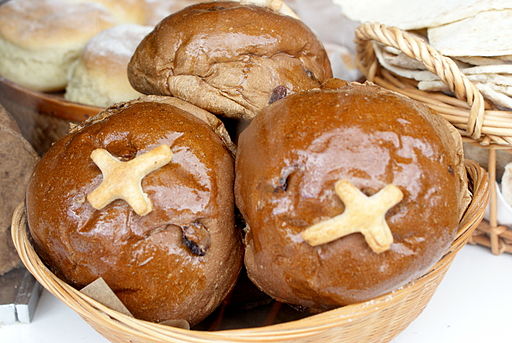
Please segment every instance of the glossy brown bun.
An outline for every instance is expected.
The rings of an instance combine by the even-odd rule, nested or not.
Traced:
[[[139,45],[128,66],[129,80],[134,88],[143,94],[170,95],[181,98],[218,115],[235,118],[252,119],[271,99],[273,90],[280,85],[286,87],[288,94],[319,87],[322,81],[332,76],[330,64],[323,46],[310,29],[299,20],[278,13],[264,7],[228,2],[203,3],[191,6],[164,19]]]
[[[136,318],[159,322],[171,319],[186,319],[193,325],[213,311],[234,285],[242,264],[242,249],[240,235],[234,226],[233,173],[233,157],[226,143],[226,136],[219,120],[207,112],[173,98],[148,97],[106,110],[56,143],[40,161],[30,182],[26,201],[29,227],[40,256],[59,275],[76,287],[83,287],[102,276]],[[102,182],[101,172],[89,156],[94,149],[102,148],[127,161],[162,144],[169,144],[174,154],[170,163],[146,176],[141,183],[153,204],[153,211],[144,217],[138,216],[124,200],[114,201],[102,210],[95,210],[84,198]]]
[[[441,257],[451,243],[458,228],[459,219],[467,204],[467,184],[463,161],[460,136],[454,128],[423,105],[377,86],[352,83],[338,89],[312,91],[290,96],[266,108],[241,135],[237,154],[235,192],[237,203],[248,225],[245,262],[250,278],[264,291],[280,301],[319,309],[325,309],[366,300],[390,291],[421,275]],[[344,205],[334,190],[334,182],[345,178],[367,195],[373,195],[389,183],[398,186],[404,195],[404,200],[387,212],[386,219],[394,238],[390,250],[378,254],[371,250],[361,234],[356,233],[313,248],[302,239],[301,233],[312,225],[343,213]]]

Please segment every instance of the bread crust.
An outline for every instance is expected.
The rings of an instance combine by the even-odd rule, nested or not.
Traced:
[[[136,318],[159,322],[171,319],[186,319],[193,325],[213,311],[233,286],[241,266],[242,252],[240,236],[234,225],[233,182],[233,157],[227,146],[209,123],[188,111],[162,99],[152,97],[113,107],[78,127],[54,145],[37,166],[27,191],[27,213],[30,230],[39,254],[52,270],[79,289],[102,276]],[[153,211],[144,217],[137,216],[125,201],[117,200],[101,210],[95,210],[84,198],[102,182],[101,172],[89,157],[93,150],[101,148],[119,158],[129,160],[162,144],[168,144],[174,153],[170,163],[146,176],[141,183],[153,206]]]
[[[332,76],[330,64],[323,46],[307,26],[300,21],[263,7],[223,1],[193,5],[164,19],[140,44],[130,62],[128,69],[129,80],[134,88],[144,94],[171,95],[181,98],[218,115],[235,118],[253,118],[259,110],[268,104],[273,90],[280,85],[286,87],[289,94],[318,87],[326,79]]]
[[[127,65],[138,44],[152,29],[151,27],[129,24],[117,26],[103,31],[94,37],[88,42],[76,63],[71,67],[66,88],[65,98],[68,100],[104,108],[113,104],[138,98],[143,95],[134,90],[128,81],[127,72]]]
[[[266,108],[240,136],[236,167],[235,193],[237,204],[248,224],[245,261],[249,276],[263,291],[281,301],[318,309],[326,309],[370,299],[395,289],[421,275],[445,253],[457,233],[459,219],[467,204],[467,184],[460,135],[452,130],[449,123],[434,114],[425,106],[402,96],[373,85],[341,84],[331,85],[331,89],[293,95]],[[309,246],[300,234],[312,225],[344,213],[344,204],[335,193],[334,185],[340,179],[347,180],[370,197],[391,183],[403,191],[404,199],[387,212],[386,219],[395,240],[389,250],[378,254],[372,251],[361,234],[356,233],[316,247]]]

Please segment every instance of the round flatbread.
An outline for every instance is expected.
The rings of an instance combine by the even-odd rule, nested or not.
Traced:
[[[429,41],[431,45],[445,55],[452,56],[499,56],[512,54],[512,41],[510,37],[512,34],[512,9],[481,12],[472,17],[438,27],[429,28],[428,33]]]

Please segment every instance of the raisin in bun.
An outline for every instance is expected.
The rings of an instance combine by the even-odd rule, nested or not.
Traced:
[[[468,202],[466,174],[464,168],[460,135],[448,122],[431,112],[426,106],[376,86],[331,81],[327,89],[292,95],[264,109],[240,136],[236,165],[236,201],[248,225],[245,261],[249,276],[264,292],[281,301],[318,309],[326,309],[366,300],[395,289],[421,275],[445,253],[457,232],[459,220]],[[344,229],[346,234],[319,244],[309,235],[314,231],[317,238],[338,231]],[[379,245],[383,240],[372,235],[375,226],[379,232],[386,232],[386,225],[392,234],[387,246]],[[357,231],[368,228],[370,233],[366,236]],[[323,229],[315,230],[321,224]]]
[[[134,88],[143,94],[170,95],[181,98],[211,112],[225,117],[251,119],[271,100],[273,90],[279,86],[284,87],[288,94],[319,87],[322,81],[332,76],[331,68],[325,49],[309,28],[299,20],[265,7],[241,4],[237,2],[220,1],[193,5],[167,17],[140,44],[130,62],[128,69],[129,80]]]
[[[185,319],[193,325],[213,311],[234,285],[242,263],[242,251],[240,234],[235,228],[234,219],[232,146],[222,124],[212,115],[180,100],[172,98],[148,97],[110,108],[74,130],[51,148],[36,167],[28,189],[26,201],[29,228],[39,254],[54,272],[76,287],[84,287],[101,276],[136,318],[158,322],[173,319]],[[92,152],[102,151],[128,163],[141,159],[166,146],[172,151],[172,158],[142,178],[142,191],[147,194],[151,211],[138,215],[132,195],[126,200],[115,200],[99,210],[91,195],[96,194],[105,180],[114,188],[114,180],[121,188],[120,193],[135,186],[129,180],[139,170],[132,165],[123,177],[115,177],[104,164],[100,172],[98,162],[92,160]]]

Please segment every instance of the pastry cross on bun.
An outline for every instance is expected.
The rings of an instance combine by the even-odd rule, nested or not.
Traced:
[[[370,197],[367,196],[351,183],[346,180],[338,180],[334,186],[336,193],[343,202],[345,209],[343,214],[316,224],[302,232],[302,238],[309,244],[313,246],[317,246],[331,242],[353,233],[360,232],[364,236],[367,243],[374,252],[379,253],[389,250],[394,238],[385,219],[385,214],[389,210],[403,199],[403,194],[399,188],[391,184],[386,186],[377,193]]]
[[[109,11],[103,6],[93,3],[81,3],[71,4],[63,0],[11,0],[0,6],[0,75],[4,77],[31,89],[43,91],[54,91],[64,89],[67,83],[67,74],[70,66],[78,57],[86,44],[93,36],[117,23]]]
[[[164,144],[160,146],[142,154],[129,161],[125,162],[121,161],[113,156],[106,150],[101,148],[93,150],[90,156],[93,161],[102,172],[103,180],[101,184],[97,188],[87,195],[87,199],[92,206],[96,209],[101,210],[115,200],[120,199],[126,201],[135,212],[140,216],[144,216],[150,213],[153,209],[152,203],[147,194],[143,191],[141,183],[144,178],[150,173],[168,164],[172,159],[173,155],[171,149],[168,145]]]
[[[330,64],[323,46],[309,28],[299,20],[283,15],[268,8],[254,5],[243,5],[238,2],[220,1],[193,5],[164,19],[140,44],[130,62],[128,69],[129,80],[135,89],[145,94],[172,95],[190,102],[215,114],[227,117],[251,119],[268,103],[275,87],[285,87],[289,94],[319,87],[323,81],[332,76]]]
[[[466,174],[463,161],[461,137],[453,126],[421,104],[400,95],[370,84],[365,85],[332,80],[322,89],[291,95],[265,108],[240,136],[236,165],[236,202],[247,223],[245,263],[250,277],[264,292],[281,301],[322,310],[367,300],[393,290],[420,276],[444,254],[456,235],[459,221],[468,203]]]
[[[242,264],[242,248],[240,234],[235,227],[234,216],[233,181],[234,175],[232,145],[226,132],[219,120],[211,114],[176,98],[148,97],[108,109],[75,129],[51,148],[37,166],[30,182],[26,200],[28,224],[38,252],[42,258],[55,273],[74,286],[81,288],[102,277],[135,317],[157,322],[173,319],[184,319],[194,325],[211,313],[233,287]],[[87,199],[104,182],[122,184],[125,173],[104,175],[105,165],[100,161],[101,171],[91,158],[93,151],[103,151],[132,168],[142,159],[153,159],[156,150],[158,168],[144,167],[138,181],[151,203],[150,212],[138,215],[127,201],[131,196],[110,202],[99,210],[93,207]],[[126,180],[126,188],[133,186],[133,180]],[[99,194],[100,198],[109,198],[109,194]],[[169,146],[173,150],[170,161]]]

